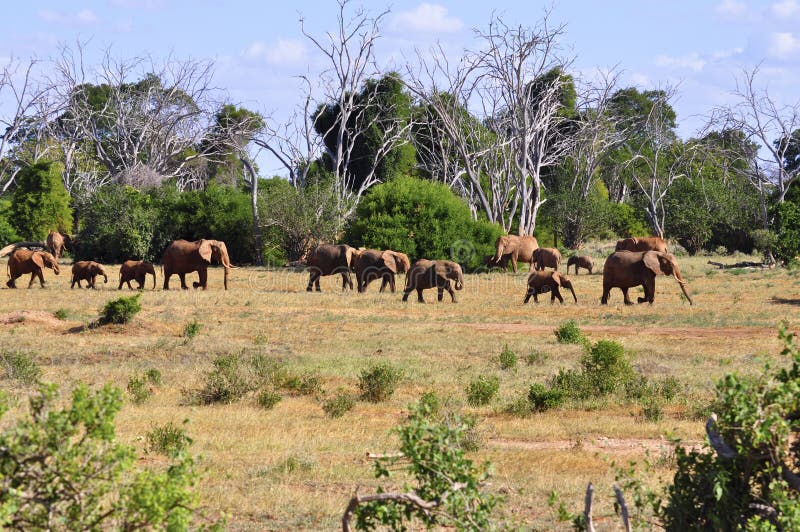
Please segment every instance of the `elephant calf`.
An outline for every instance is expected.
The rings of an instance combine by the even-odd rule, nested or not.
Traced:
[[[572,293],[575,303],[577,303],[577,298],[571,282],[569,278],[555,271],[537,271],[530,274],[528,278],[528,289],[523,304],[527,304],[532,295],[535,302],[538,303],[538,293],[551,292],[551,305],[557,298],[562,305],[564,301],[559,289],[562,286],[569,289]]]
[[[43,251],[34,251],[20,248],[13,251],[9,258],[7,266],[10,279],[6,283],[9,288],[16,288],[15,282],[22,274],[31,273],[31,277],[29,282],[28,289],[32,286],[34,279],[38,277],[41,287],[45,286],[42,269],[46,267],[51,268],[57,276],[60,272],[59,267],[56,259],[51,253]]]
[[[87,288],[95,289],[95,283],[97,275],[102,275],[104,278],[104,284],[108,282],[107,273],[102,265],[93,261],[78,261],[73,264],[72,269],[72,273],[71,288],[74,288],[76,283],[80,289],[82,280],[87,281]]]
[[[567,273],[569,273],[570,266],[574,265],[575,269],[575,274],[578,275],[578,267],[588,270],[589,274],[591,275],[593,271],[594,265],[593,258],[586,256],[572,256],[568,259],[567,266]]]
[[[119,277],[119,283],[118,290],[122,289],[124,283],[127,283],[128,288],[132,290],[131,280],[135,280],[138,285],[137,289],[143,289],[146,279],[146,275],[149,274],[153,276],[153,288],[155,291],[156,283],[155,267],[149,262],[129,260],[124,262],[120,268]]]
[[[547,266],[557,271],[559,267],[562,257],[558,249],[554,248],[537,248],[533,253],[533,258],[535,265],[535,269],[538,271],[543,271]]]
[[[443,300],[443,291],[447,289],[453,303],[457,302],[455,294],[452,290],[450,280],[455,281],[455,290],[463,290],[463,274],[460,265],[452,261],[440,260],[435,261],[420,259],[413,264],[406,277],[406,284],[402,300],[407,301],[408,296],[413,290],[417,291],[419,303],[425,303],[422,293],[424,289],[436,287],[438,291],[438,302]]]

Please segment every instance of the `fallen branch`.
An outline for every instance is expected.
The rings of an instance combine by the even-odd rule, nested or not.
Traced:
[[[383,453],[377,453],[367,452],[365,456],[369,459],[379,459],[396,458],[400,458],[405,456],[403,452]]]
[[[706,431],[712,448],[722,457],[731,459],[736,457],[736,452],[731,448],[728,445],[723,439],[716,429],[717,415],[713,412],[706,422]]]
[[[707,264],[716,266],[720,269],[747,268],[771,269],[775,264],[760,263],[748,261],[741,262],[733,264],[725,264],[713,261],[708,261]]]
[[[585,506],[584,515],[586,527],[586,532],[595,532],[595,530],[592,518],[592,502],[594,489],[592,483],[590,482],[587,487],[585,499]]]
[[[18,248],[39,249],[46,249],[47,245],[43,242],[25,241],[7,245],[0,250],[0,257],[3,257],[11,253]]]
[[[343,532],[351,532],[350,522],[355,511],[360,504],[375,501],[390,501],[401,502],[414,505],[422,510],[426,513],[439,505],[439,501],[426,501],[413,493],[388,492],[384,493],[361,496],[356,493],[354,497],[350,500],[342,518],[342,528]]]
[[[619,503],[621,516],[623,523],[626,532],[632,532],[632,527],[630,522],[628,509],[622,490],[615,484],[613,487],[615,494],[618,505]]]

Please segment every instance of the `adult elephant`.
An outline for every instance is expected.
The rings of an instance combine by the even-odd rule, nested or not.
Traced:
[[[560,293],[560,286],[570,290],[573,296],[575,303],[577,303],[577,298],[572,283],[569,278],[555,271],[537,271],[530,274],[527,282],[528,288],[524,299],[523,304],[527,304],[532,295],[535,302],[538,303],[538,294],[549,292],[551,293],[551,305],[557,298],[562,305],[564,301]]]
[[[496,240],[496,252],[494,258],[495,263],[499,264],[504,254],[510,254],[513,272],[517,273],[517,262],[529,263],[531,271],[534,263],[533,252],[539,247],[538,242],[535,237],[529,236],[503,235]]]
[[[666,253],[667,251],[666,243],[661,237],[631,237],[629,238],[621,239],[616,244],[615,251],[630,251],[635,252],[656,251]]]
[[[414,263],[406,276],[406,284],[402,300],[405,302],[412,291],[416,290],[418,295],[418,302],[425,303],[422,290],[436,287],[438,291],[438,301],[443,301],[443,292],[447,289],[453,303],[458,302],[451,286],[451,280],[455,282],[455,290],[462,290],[464,283],[463,273],[459,264],[452,261],[442,260],[431,260],[421,259]]]
[[[156,275],[154,266],[150,262],[129,260],[124,262],[120,267],[119,278],[119,283],[118,290],[122,289],[124,283],[127,283],[128,288],[132,290],[131,279],[137,282],[139,290],[143,289],[147,274],[153,275],[153,288],[155,291],[156,283]]]
[[[538,271],[543,271],[547,266],[557,271],[559,267],[562,257],[558,249],[554,248],[537,248],[533,253],[533,258],[535,265],[535,269]]]
[[[601,304],[607,304],[610,290],[615,287],[619,288],[623,291],[625,305],[632,305],[627,292],[629,288],[641,285],[644,289],[644,297],[637,298],[639,303],[648,302],[652,304],[654,300],[655,288],[655,276],[660,275],[671,275],[675,277],[689,303],[694,304],[687,290],[685,281],[681,275],[680,270],[674,255],[667,253],[655,251],[640,252],[618,251],[607,257],[603,271],[603,292],[601,300]]]
[[[103,276],[104,280],[104,284],[108,282],[108,276],[103,266],[97,262],[91,261],[78,261],[73,264],[72,271],[71,288],[74,288],[76,283],[80,289],[81,287],[81,281],[87,281],[87,288],[94,289],[97,276]]]
[[[384,291],[388,284],[393,294],[396,288],[394,276],[398,273],[406,273],[410,268],[410,262],[406,254],[389,250],[382,251],[371,249],[360,249],[353,255],[352,266],[356,273],[357,285],[359,293],[365,292],[369,283],[379,278],[382,280],[380,292]]]
[[[311,291],[315,287],[317,292],[321,291],[319,280],[321,276],[335,275],[339,273],[342,277],[342,290],[344,291],[346,288],[353,289],[353,285],[350,272],[354,255],[359,251],[346,244],[339,245],[323,244],[318,246],[307,255],[306,263],[309,268],[309,279],[307,287],[307,291]]]
[[[228,290],[228,279],[230,269],[235,268],[230,261],[225,243],[221,241],[204,239],[192,242],[184,240],[176,240],[169,244],[163,253],[162,260],[164,280],[163,289],[168,291],[170,277],[174,274],[179,275],[182,289],[188,289],[185,279],[185,274],[193,272],[198,272],[199,281],[193,283],[194,288],[202,287],[203,291],[207,289],[207,268],[214,261],[220,262],[224,268],[224,289]]]
[[[9,257],[7,267],[9,278],[6,284],[9,288],[16,288],[15,282],[17,278],[27,273],[32,273],[28,287],[31,288],[35,278],[39,279],[41,287],[45,286],[42,270],[46,267],[51,268],[56,275],[60,273],[57,261],[51,253],[44,251],[37,251],[19,248],[14,250]]]
[[[48,234],[46,240],[46,249],[58,260],[62,256],[64,249],[71,243],[71,238],[69,235],[59,232],[51,230]]]

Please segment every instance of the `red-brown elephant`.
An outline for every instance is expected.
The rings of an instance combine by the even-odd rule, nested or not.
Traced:
[[[15,282],[18,277],[31,272],[31,277],[28,287],[30,289],[36,277],[38,277],[41,287],[45,286],[42,269],[46,267],[51,268],[56,275],[60,273],[57,261],[51,253],[44,251],[36,251],[20,248],[13,251],[9,257],[7,266],[9,278],[6,284],[10,288],[16,288]]]
[[[183,289],[188,289],[185,279],[185,274],[193,272],[198,272],[199,281],[192,283],[195,288],[201,287],[203,290],[207,289],[207,268],[214,261],[221,263],[224,268],[224,289],[228,289],[229,270],[235,268],[230,261],[225,243],[221,241],[204,239],[193,242],[182,240],[173,241],[166,249],[162,257],[163,272],[164,278],[163,289],[168,291],[170,275],[178,274]]]

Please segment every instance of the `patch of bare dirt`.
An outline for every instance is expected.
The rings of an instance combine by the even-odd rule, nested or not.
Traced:
[[[608,452],[614,454],[638,454],[646,451],[655,452],[664,452],[671,451],[673,447],[672,443],[665,439],[644,439],[640,438],[626,439],[600,437],[584,440],[566,440],[538,441],[518,440],[498,438],[489,440],[489,445],[500,449],[514,449],[532,451],[567,451]],[[683,443],[684,448],[691,449],[700,449],[701,441],[692,441]]]
[[[45,325],[53,327],[62,327],[65,322],[55,317],[53,313],[45,311],[27,310],[21,310],[0,315],[0,324],[4,325],[32,323]]]
[[[775,335],[774,329],[767,327],[640,327],[597,325],[580,325],[581,332],[593,335],[630,336],[655,336],[681,338],[748,338],[765,336],[770,337]],[[554,326],[523,323],[499,323],[485,324],[463,324],[478,331],[529,334],[552,333]]]

